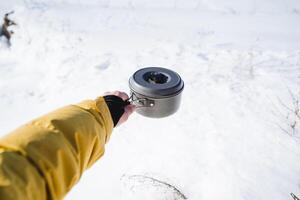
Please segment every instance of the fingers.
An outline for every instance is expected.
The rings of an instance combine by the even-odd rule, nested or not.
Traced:
[[[125,92],[115,91],[114,94],[115,95],[120,97],[120,99],[121,97],[123,101],[127,101],[125,100],[129,99],[129,97]]]
[[[124,108],[124,113],[120,119],[117,125],[118,126],[122,124],[127,121],[130,116],[135,110],[136,109],[134,105],[129,105]]]
[[[122,122],[123,122],[127,121],[130,115],[134,112],[135,108],[133,105],[129,105],[125,107],[124,110],[124,114],[122,116]]]
[[[118,91],[114,91],[112,92],[106,92],[105,91],[104,96],[107,95],[114,95],[119,97],[122,98],[123,101],[125,101],[130,98],[129,97],[125,92]]]
[[[127,106],[123,109],[125,109],[125,113],[128,113],[130,115],[135,111],[136,107],[137,106],[131,104]]]

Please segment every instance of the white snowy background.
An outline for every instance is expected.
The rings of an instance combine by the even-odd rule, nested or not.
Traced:
[[[128,78],[138,69],[148,66],[163,66],[177,71],[186,83],[180,110],[172,116],[164,119],[150,119],[134,114],[126,124],[114,130],[104,156],[90,169],[85,172],[80,181],[66,197],[67,200],[97,199],[114,200],[165,200],[182,199],[171,188],[144,177],[151,177],[175,186],[190,200],[285,200],[292,199],[290,192],[300,197],[300,102],[300,0],[295,0],[111,0],[0,0],[0,17],[12,10],[16,12],[10,17],[17,22],[9,49],[3,37],[0,42],[0,136],[5,134],[26,122],[58,107],[96,97],[107,91],[118,90],[129,91]]]

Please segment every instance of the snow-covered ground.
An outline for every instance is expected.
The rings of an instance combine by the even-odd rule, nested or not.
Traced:
[[[0,4],[0,16],[14,9],[15,13],[12,17],[18,23],[12,41],[12,45],[9,49],[3,37],[0,43],[0,132],[1,136],[33,118],[64,105],[95,97],[109,90],[118,90],[129,91],[127,83],[128,79],[137,69],[147,66],[158,66],[167,67],[176,71],[181,75],[185,82],[182,105],[179,111],[171,117],[157,120],[143,117],[137,114],[133,115],[127,124],[115,129],[103,158],[84,174],[81,180],[67,196],[66,199],[104,199],[141,200],[182,199],[173,189],[145,177],[151,177],[175,186],[189,199],[198,200],[220,199],[225,200],[275,200],[292,199],[291,192],[300,197],[300,113],[298,103],[300,96],[300,2],[296,0],[230,0],[226,1],[218,0],[94,0],[88,1],[76,0],[2,0]]]

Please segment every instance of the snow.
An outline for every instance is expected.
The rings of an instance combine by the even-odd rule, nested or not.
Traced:
[[[181,108],[176,114],[164,119],[150,119],[134,114],[126,124],[114,130],[113,135],[107,146],[105,155],[90,169],[85,172],[80,181],[66,197],[66,199],[122,199],[126,200],[145,199],[181,199],[171,189],[146,177],[150,177],[175,186],[189,199],[199,199],[203,200],[218,199],[228,200],[291,199],[290,192],[300,196],[300,120],[297,114],[297,101],[300,97],[300,25],[300,2],[296,0],[229,1],[213,0],[167,0],[163,1],[153,0],[92,0],[88,1],[54,0],[15,0],[0,2],[0,16],[14,9],[12,17],[18,24],[12,39],[12,45],[9,49],[3,37],[0,42],[0,134],[4,135],[18,126],[42,114],[62,106],[100,95],[106,91],[117,90],[129,91],[128,79],[137,69],[147,66],[158,66],[167,67],[178,72],[186,83]]]

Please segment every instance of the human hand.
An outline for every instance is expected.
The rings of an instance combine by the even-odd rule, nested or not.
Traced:
[[[130,115],[134,112],[136,108],[135,105],[129,104],[124,107],[124,113],[120,117],[117,124],[114,126],[118,126],[122,124],[127,121]],[[124,92],[119,91],[116,91],[112,92],[108,92],[104,93],[104,99],[106,95],[107,96],[112,95],[119,97],[124,101],[128,100],[129,98],[129,96]],[[112,109],[110,109],[111,114],[113,118],[115,117],[113,115],[116,113],[112,113]],[[108,106],[110,107],[109,104]],[[118,115],[117,117],[119,117]]]

